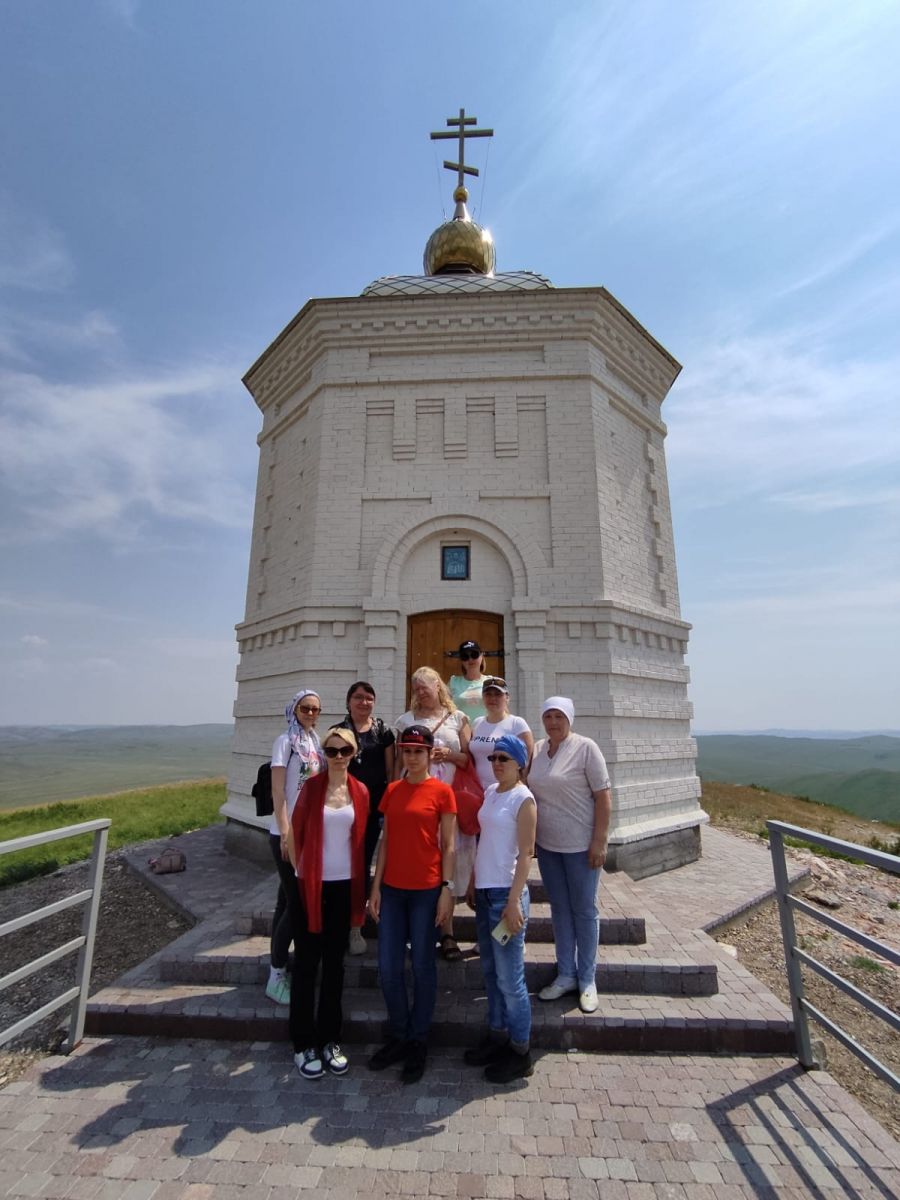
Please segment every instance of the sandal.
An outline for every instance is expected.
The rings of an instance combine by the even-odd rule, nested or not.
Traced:
[[[445,961],[452,962],[459,961],[462,957],[462,953],[453,935],[442,935],[439,941],[440,952]]]

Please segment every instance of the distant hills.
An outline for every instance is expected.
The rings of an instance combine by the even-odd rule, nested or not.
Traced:
[[[778,792],[805,797],[842,808],[866,818],[900,825],[900,736],[881,734],[849,737],[789,737],[774,733],[762,735],[698,735],[698,769],[702,779],[748,785],[753,784]]]
[[[229,724],[204,724],[184,726],[60,726],[54,727],[0,726],[0,809],[17,808],[190,779],[212,778],[227,775],[233,726]]]

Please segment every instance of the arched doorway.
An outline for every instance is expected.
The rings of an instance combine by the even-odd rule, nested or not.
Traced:
[[[458,647],[462,641],[471,639],[477,642],[485,652],[485,672],[504,676],[503,617],[499,614],[480,611],[444,609],[409,616],[407,622],[407,704],[410,697],[409,680],[413,672],[420,666],[430,666],[446,680],[452,674],[460,674]]]

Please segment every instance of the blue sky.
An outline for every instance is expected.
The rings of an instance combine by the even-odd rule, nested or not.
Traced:
[[[472,209],[497,239],[499,270],[538,269],[560,286],[605,285],[685,367],[664,408],[683,615],[694,624],[689,661],[698,729],[896,727],[898,722],[900,284],[900,80],[900,6],[894,3],[522,2],[438,4],[219,0],[83,0],[79,3],[0,3],[0,501],[1,723],[181,722],[230,720],[236,659],[232,628],[243,614],[259,417],[239,377],[310,296],[353,295],[380,274],[419,273],[425,239],[450,208],[451,176],[438,168],[446,147],[427,140],[462,104],[496,134],[473,147]]]

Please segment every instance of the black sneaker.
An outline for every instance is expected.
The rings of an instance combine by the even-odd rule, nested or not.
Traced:
[[[530,1052],[520,1054],[507,1045],[505,1055],[501,1060],[497,1061],[486,1067],[484,1075],[489,1082],[505,1084],[517,1079],[532,1076],[534,1068]]]
[[[418,1082],[424,1074],[427,1055],[427,1048],[425,1042],[414,1040],[408,1044],[408,1050],[401,1074],[401,1081],[405,1084],[410,1084]]]
[[[407,1058],[409,1043],[401,1039],[393,1038],[387,1042],[368,1059],[367,1064],[370,1070],[379,1071]]]
[[[489,1035],[485,1035],[478,1044],[465,1050],[463,1057],[465,1064],[472,1066],[485,1066],[499,1061],[506,1056],[509,1042],[499,1042]]]

